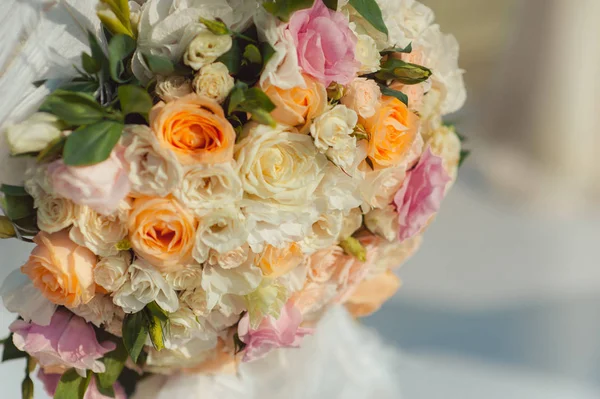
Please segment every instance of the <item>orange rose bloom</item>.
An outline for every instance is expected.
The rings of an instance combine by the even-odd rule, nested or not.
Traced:
[[[305,74],[304,77],[306,87],[295,87],[291,89],[284,89],[271,85],[269,81],[264,83],[262,89],[276,106],[276,109],[270,113],[276,121],[285,125],[297,127],[301,133],[306,133],[310,128],[311,121],[324,112],[327,107],[328,101],[326,88],[320,83]]]
[[[391,271],[387,271],[372,278],[362,281],[355,290],[352,295],[344,305],[354,317],[362,317],[370,315],[379,309],[383,303],[392,297],[399,288],[401,283],[398,277],[394,275]]]
[[[183,267],[191,261],[197,222],[191,213],[172,197],[158,198],[143,197],[135,200],[129,218],[128,225],[131,244],[136,253],[154,266],[160,271],[167,272]]]
[[[413,142],[417,136],[419,128],[419,118],[407,108],[407,106],[395,97],[384,96],[379,108],[373,117],[360,121],[364,126],[369,137],[368,149],[367,153],[374,165],[383,168],[395,166],[401,163],[409,152]]]
[[[301,250],[300,245],[293,243],[286,248],[279,248],[268,245],[258,258],[257,265],[262,271],[264,277],[275,278],[279,277],[289,272],[298,266],[305,260]]]
[[[50,301],[56,304],[71,307],[76,307],[89,302],[94,296],[96,287],[94,282],[93,271],[96,265],[97,259],[93,252],[86,248],[78,245],[70,240],[68,230],[63,230],[57,233],[49,234],[41,231],[33,240],[37,245],[32,252],[26,264],[21,267],[21,271],[31,279],[35,287],[39,289]]]
[[[175,153],[182,164],[195,164],[199,163],[210,164],[229,162],[233,157],[233,148],[235,143],[236,135],[232,126],[225,118],[223,109],[218,103],[210,99],[195,94],[191,94],[168,103],[160,102],[153,107],[150,114],[150,125],[162,146],[171,150]]]

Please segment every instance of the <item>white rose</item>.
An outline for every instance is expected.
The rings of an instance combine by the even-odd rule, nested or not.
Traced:
[[[25,173],[24,185],[25,189],[34,199],[34,206],[38,209],[41,205],[41,201],[48,195],[53,195],[53,189],[48,176],[46,164],[37,164],[27,169]]]
[[[421,35],[434,21],[434,13],[430,8],[415,0],[376,0],[381,9],[384,21],[388,29],[388,47],[405,47]]]
[[[223,164],[205,165],[201,164],[189,166],[185,170],[181,183],[174,194],[186,207],[198,213],[206,213],[209,209],[221,207],[225,204],[232,204],[242,199],[243,193],[242,184],[232,163],[221,163]]]
[[[297,206],[304,208],[314,201],[314,193],[324,174],[324,169],[327,164],[326,158],[317,151],[310,136],[299,134],[296,129],[287,126],[279,125],[273,128],[269,126],[260,124],[249,124],[245,133],[245,137],[235,148],[235,156],[238,166],[238,170],[244,190],[248,195],[266,202],[275,203],[282,205]]]
[[[114,305],[112,300],[109,296],[103,295],[95,295],[90,302],[75,308],[69,308],[73,313],[85,319],[87,323],[91,323],[100,328],[103,325],[112,323],[116,313],[121,310]]]
[[[181,268],[175,271],[164,274],[164,277],[168,284],[174,289],[178,291],[190,289],[193,289],[200,286],[201,279],[202,273],[202,266],[197,264],[192,264]]]
[[[320,249],[326,248],[337,243],[343,224],[343,211],[328,211],[320,216],[318,220],[312,225],[312,229],[309,235],[305,239],[303,243],[303,249],[307,252],[314,252]]]
[[[322,153],[326,153],[329,158],[337,165],[344,169],[348,168],[354,163],[356,146],[356,138],[351,136],[358,121],[358,116],[355,111],[348,108],[344,105],[338,105],[324,113],[315,119],[310,127],[311,134],[314,139],[314,144]]]
[[[361,181],[357,178],[348,175],[330,162],[325,169],[325,176],[321,182],[316,192],[317,200],[319,211],[323,213],[327,210],[337,210],[347,212],[354,208],[358,207],[362,202],[359,187]]]
[[[170,76],[166,77],[162,76],[157,76],[156,93],[163,101],[168,102],[173,101],[192,93],[193,91],[191,81],[185,77],[181,76]]]
[[[363,216],[362,212],[360,208],[353,208],[346,214],[344,216],[340,233],[338,237],[338,241],[342,241],[351,236],[359,229],[360,229],[363,223]]]
[[[248,245],[245,244],[233,250],[222,253],[212,250],[209,255],[207,263],[211,266],[218,266],[224,269],[232,269],[240,266],[244,263],[251,258],[254,259],[254,253],[252,253]]]
[[[425,137],[426,143],[434,154],[442,158],[444,167],[453,180],[456,180],[461,149],[461,142],[454,129],[450,127],[442,125],[432,132],[428,132]],[[446,189],[448,190],[452,185],[448,185]]]
[[[137,259],[129,267],[127,274],[127,280],[117,292],[113,295],[113,302],[127,313],[135,313],[140,311],[149,303],[154,301],[164,310],[171,313],[176,311],[179,307],[179,302],[175,290],[171,288],[162,276],[152,265],[141,259]]]
[[[209,253],[211,249],[216,251],[222,253],[238,248],[246,242],[248,235],[245,217],[238,208],[230,207],[227,208],[215,209],[199,218],[199,222],[196,234],[195,246],[193,252],[194,259],[200,263],[205,262],[208,258]]]
[[[240,14],[223,0],[208,0],[196,1],[192,0],[170,1],[166,4],[164,0],[148,0],[142,5],[139,19],[137,49],[132,61],[132,68],[135,75],[142,83],[147,83],[154,77],[147,66],[143,59],[143,54],[148,54],[166,57],[175,64],[179,62],[190,43],[200,32],[206,32],[206,27],[200,22],[200,18],[212,20],[221,19],[232,29],[236,30],[240,23],[248,17]]]
[[[364,222],[367,228],[373,233],[382,237],[391,242],[398,241],[398,235],[399,227],[398,216],[393,205],[388,205],[382,209],[376,208],[364,215]]]
[[[207,307],[210,310],[214,309],[224,295],[230,294],[239,296],[243,296],[251,293],[259,286],[263,278],[261,270],[252,263],[252,260],[234,269],[225,269],[219,266],[205,266],[202,276],[202,287],[206,293]]]
[[[132,185],[132,191],[144,195],[164,197],[173,192],[179,185],[182,179],[183,170],[174,153],[161,147],[150,127],[139,125],[129,125],[124,128],[125,137],[122,143],[126,146],[125,157],[129,167],[129,178]]]
[[[220,62],[216,62],[209,65],[204,66],[197,73],[193,81],[193,89],[197,94],[214,100],[221,103],[225,100],[233,88],[235,82],[226,65]]]
[[[381,68],[381,54],[378,48],[377,42],[369,34],[357,34],[357,41],[355,57],[361,63],[361,67],[359,70],[359,75],[363,75],[373,73],[379,71]]]
[[[210,312],[207,306],[207,295],[204,289],[200,285],[194,289],[188,289],[181,292],[179,298],[181,302],[182,306],[187,306],[193,311],[196,316],[201,317],[207,317]]]
[[[184,55],[183,60],[185,64],[195,70],[199,70],[203,67],[216,61],[218,57],[224,54],[230,50],[232,46],[232,39],[230,35],[217,35],[207,30],[206,30],[196,35],[196,36],[189,45]]]
[[[12,155],[15,155],[41,151],[48,146],[48,144],[62,135],[61,124],[58,117],[47,113],[35,113],[26,120],[18,124],[7,127],[5,132],[7,141]]]
[[[69,235],[72,241],[89,249],[97,255],[102,256],[112,256],[118,254],[118,250],[115,245],[128,236],[127,222],[127,213],[124,211],[120,211],[107,216],[100,214],[86,206],[80,206],[77,217],[74,222],[74,227],[70,230]]]
[[[72,225],[75,221],[80,211],[78,206],[69,200],[67,199],[50,195],[44,195],[39,198],[37,213],[37,223],[40,230],[50,233],[54,233],[64,229]]]
[[[119,290],[126,281],[129,276],[127,274],[132,259],[129,251],[123,251],[118,254],[119,255],[101,258],[94,269],[94,277],[95,283],[111,293]]]
[[[186,306],[181,306],[176,312],[169,315],[169,328],[168,333],[165,337],[165,345],[167,349],[176,349],[180,348],[189,342],[194,339],[210,342],[216,341],[217,337],[217,333],[206,319],[202,318],[198,318],[190,308]]]

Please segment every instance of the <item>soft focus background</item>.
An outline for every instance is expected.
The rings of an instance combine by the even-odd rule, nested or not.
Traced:
[[[600,79],[596,78],[600,68],[600,0],[421,0],[433,8],[444,31],[456,35],[462,47],[461,64],[465,70],[469,96],[465,109],[449,118],[469,140],[465,145],[474,152],[462,168],[459,181],[444,203],[441,214],[426,235],[422,250],[399,271],[405,286],[381,311],[363,321],[404,352],[405,366],[396,371],[407,399],[559,399],[600,398],[600,181],[600,164],[596,161],[600,143]],[[30,246],[12,241],[0,242],[0,280],[26,259]],[[18,398],[22,363],[0,364],[3,386],[2,398]],[[0,331],[5,331],[14,316],[1,309]]]

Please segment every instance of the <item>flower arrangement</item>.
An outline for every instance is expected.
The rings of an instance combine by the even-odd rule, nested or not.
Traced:
[[[30,375],[36,367],[47,392],[57,398],[124,398],[132,394],[138,381],[148,374],[184,372],[218,373],[235,370],[237,364],[260,358],[275,348],[298,347],[329,307],[342,303],[357,318],[377,310],[401,285],[393,271],[419,247],[422,233],[434,217],[466,154],[454,129],[442,123],[442,116],[460,108],[466,99],[455,39],[441,33],[430,9],[413,0],[249,0],[149,1],[100,0],[96,11],[105,35],[89,34],[89,53],[82,54],[76,77],[50,94],[31,117],[4,129],[13,155],[32,158],[23,186],[2,185],[4,214],[0,220],[0,236],[33,242],[35,246],[27,262],[7,279],[1,292],[5,307],[19,315],[5,344],[3,359],[27,358],[23,398],[34,396]]]

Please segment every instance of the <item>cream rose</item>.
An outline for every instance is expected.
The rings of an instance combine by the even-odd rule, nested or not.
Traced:
[[[212,249],[220,253],[224,253],[236,249],[246,242],[248,234],[245,217],[238,208],[229,207],[214,210],[199,218],[199,223],[195,239],[195,244],[193,252],[194,259],[200,263],[205,262],[208,258],[210,250]]]
[[[116,313],[120,311],[114,304],[110,297],[105,295],[96,295],[91,301],[86,304],[78,306],[79,307],[69,309],[76,315],[81,317],[86,320],[86,322],[94,324],[96,327],[100,327],[104,325],[109,324],[113,321]]]
[[[131,263],[132,259],[131,255],[129,251],[121,251],[118,255],[101,258],[98,262],[94,271],[94,279],[96,284],[104,289],[109,293],[119,290],[126,281],[128,276],[126,273]]]
[[[360,62],[361,66],[359,70],[359,76],[376,72],[381,68],[381,55],[376,42],[369,34],[357,34],[358,41],[357,42],[355,56],[356,60]]]
[[[381,99],[382,94],[380,89],[376,82],[372,80],[364,78],[355,78],[347,88],[341,100],[341,103],[353,110],[362,118],[369,118],[374,115]]]
[[[37,218],[37,223],[40,230],[50,233],[55,233],[70,226],[74,223],[79,212],[79,207],[69,200],[61,197],[57,197],[50,195],[42,195],[38,201]]]
[[[125,137],[123,141],[126,149],[124,157],[129,166],[129,178],[131,182],[133,192],[139,194],[163,197],[171,193],[182,181],[183,170],[174,153],[160,145],[155,135],[149,127],[141,125],[129,125],[124,128]]]
[[[204,66],[212,63],[216,61],[216,59],[230,50],[232,46],[232,39],[230,35],[217,35],[207,30],[202,32],[201,32],[193,39],[184,55],[183,60],[185,64],[195,70],[199,70]]]
[[[364,215],[364,222],[366,226],[371,232],[380,236],[391,242],[398,240],[398,233],[399,229],[398,220],[398,215],[393,205],[387,205],[386,207],[374,209]]]
[[[426,143],[430,148],[433,154],[440,156],[443,160],[443,165],[446,170],[453,180],[456,180],[461,149],[461,142],[455,131],[452,127],[444,126],[442,125],[433,131],[429,132],[425,135]],[[451,189],[451,184],[447,185],[446,190]]]
[[[349,176],[337,166],[330,163],[326,167],[325,172],[325,176],[321,182],[316,192],[317,202],[320,212],[322,213],[328,210],[337,210],[347,212],[354,208],[360,206],[362,202],[359,187],[360,180],[356,177]]]
[[[334,163],[342,168],[348,168],[354,163],[356,146],[356,139],[352,135],[358,119],[356,112],[343,105],[338,105],[324,113],[315,119],[310,127],[310,133],[314,139],[314,144],[321,152],[326,154]]]
[[[229,294],[239,296],[247,295],[253,292],[261,283],[263,276],[260,269],[251,262],[247,262],[242,265],[233,269],[224,269],[219,266],[204,266],[201,282],[202,286],[206,293],[207,307],[210,310],[214,309],[221,300],[222,297]]]
[[[168,312],[175,312],[179,307],[179,302],[176,294],[174,290],[153,266],[141,259],[137,259],[129,266],[128,273],[128,279],[114,295],[113,300],[116,305],[121,307],[125,313],[135,313],[140,311],[149,303],[154,301],[164,310]]]
[[[349,237],[351,237],[356,231],[360,229],[363,223],[363,214],[360,208],[352,208],[348,213],[344,215],[342,223],[342,227],[338,237],[338,241],[342,241]]]
[[[317,151],[310,136],[298,134],[295,129],[287,126],[278,125],[274,128],[264,125],[249,124],[245,138],[236,146],[234,155],[238,165],[238,170],[244,190],[248,195],[263,201],[285,205],[305,207],[314,201],[313,195],[323,176],[327,161],[325,157]]]
[[[193,89],[197,94],[221,103],[225,100],[233,88],[235,82],[226,65],[220,62],[215,62],[215,63],[202,67],[197,73],[193,81]]]
[[[232,250],[222,253],[212,250],[209,255],[207,263],[211,266],[219,266],[224,269],[232,269],[240,266],[249,260],[253,261],[255,254],[252,252],[247,244]]]
[[[202,270],[202,266],[198,264],[191,264],[186,266],[175,271],[164,274],[164,277],[168,284],[174,289],[178,291],[190,289],[193,289],[200,286],[201,282]]]
[[[193,92],[192,83],[188,78],[181,76],[177,76],[157,76],[156,93],[163,101],[168,102],[178,99],[192,93]]]
[[[62,127],[58,117],[47,113],[35,113],[26,120],[18,124],[12,125],[7,128],[5,132],[7,141],[12,155],[17,155],[41,151],[48,146],[48,144],[62,135]]]
[[[69,236],[74,242],[86,247],[99,256],[110,256],[115,255],[119,252],[115,245],[128,236],[127,223],[127,212],[122,210],[111,215],[105,216],[100,214],[88,207],[82,205],[79,209],[77,218],[74,222],[74,226],[70,231]]]
[[[25,190],[34,198],[34,205],[37,209],[42,205],[41,202],[47,195],[55,195],[51,185],[47,171],[46,164],[37,164],[25,170],[24,183]]]
[[[232,204],[242,199],[243,193],[242,184],[234,167],[232,162],[222,164],[208,165],[200,164],[186,167],[181,183],[175,192],[175,196],[186,206],[197,213],[205,213],[211,209],[221,207],[225,204]]]
[[[330,211],[321,215],[317,221],[313,224],[311,233],[306,237],[303,243],[303,248],[308,252],[312,252],[329,247],[337,243],[342,228],[343,220],[343,212],[339,211]]]

